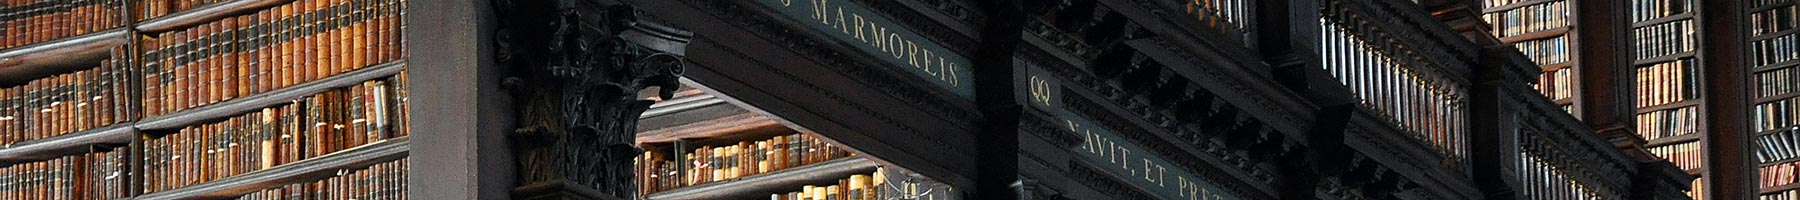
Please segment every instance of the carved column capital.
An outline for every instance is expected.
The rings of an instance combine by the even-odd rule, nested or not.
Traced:
[[[653,101],[638,99],[638,91],[659,86],[662,99],[670,98],[684,69],[685,46],[691,36],[689,32],[648,22],[639,11],[625,5],[601,5],[592,1],[568,0],[494,0],[494,5],[498,19],[496,62],[509,73],[502,86],[511,94],[518,127],[510,136],[517,167],[513,197],[521,199],[634,199],[636,192],[633,170],[633,158],[642,152],[634,146],[637,118]]]

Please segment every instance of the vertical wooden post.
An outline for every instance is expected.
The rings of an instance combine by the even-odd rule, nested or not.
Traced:
[[[512,182],[513,171],[505,136],[513,124],[507,95],[498,87],[503,74],[492,59],[494,21],[488,0],[471,1],[412,1],[405,11],[405,44],[409,65],[411,113],[409,132],[413,132],[409,167],[408,195],[415,199],[506,199]]]
[[[1700,10],[1697,17],[1700,24],[1700,51],[1698,55],[1701,64],[1705,118],[1703,129],[1706,154],[1706,161],[1702,175],[1705,180],[1705,199],[1751,199],[1757,197],[1758,191],[1754,175],[1756,163],[1752,161],[1750,138],[1754,135],[1748,128],[1748,103],[1746,82],[1750,81],[1747,77],[1748,67],[1741,61],[1744,57],[1742,52],[1746,37],[1743,1],[1705,1],[1695,5]]]

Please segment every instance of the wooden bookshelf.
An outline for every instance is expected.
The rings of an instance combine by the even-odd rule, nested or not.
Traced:
[[[1703,102],[1702,98],[1695,98],[1691,99],[1679,100],[1671,103],[1667,103],[1658,105],[1634,108],[1636,110],[1636,114],[1641,114],[1660,111],[1685,107],[1692,106],[1698,106]]]
[[[395,61],[376,65],[365,68],[313,81],[271,91],[180,111],[159,116],[150,117],[139,121],[134,125],[137,129],[147,131],[155,131],[174,130],[190,125],[219,120],[259,110],[263,108],[289,103],[293,100],[308,97],[335,88],[346,87],[356,85],[366,81],[397,75],[406,65],[405,61]]]
[[[1633,28],[1664,23],[1688,19],[1691,19],[1696,11],[1689,11],[1678,14],[1667,16],[1660,17],[1652,19],[1639,22],[1632,22],[1629,26]],[[1625,17],[1628,19],[1630,17]]]
[[[110,48],[122,45],[128,42],[128,32],[122,28],[92,33],[7,49],[0,52],[0,86],[11,86],[23,84],[32,80],[93,67],[99,64],[103,60],[109,57],[108,53]]]
[[[1800,59],[1790,59],[1782,62],[1772,63],[1767,65],[1757,66],[1752,68],[1751,73],[1757,73],[1795,66],[1796,64],[1800,64]]]
[[[27,141],[3,147],[0,147],[0,167],[23,163],[53,159],[64,156],[84,154],[92,152],[95,146],[113,145],[120,146],[131,143],[135,136],[136,131],[132,127],[130,122],[118,124],[36,140]]]
[[[311,182],[331,177],[340,171],[358,169],[407,157],[410,150],[409,137],[399,137],[376,142],[337,152],[265,169],[198,184],[176,189],[141,195],[133,199],[155,200],[170,199],[214,199],[231,198],[265,189],[281,187],[285,185]]]
[[[744,199],[767,198],[768,194],[797,190],[807,184],[825,185],[836,184],[835,181],[854,174],[875,172],[877,163],[867,158],[854,156],[760,174],[725,181],[702,184],[669,190],[646,195],[645,199],[652,200],[675,199]]]
[[[1791,184],[1786,184],[1774,187],[1764,188],[1760,188],[1759,194],[1768,194],[1786,191],[1791,190],[1800,189],[1800,183],[1789,183]]]
[[[1678,61],[1683,58],[1694,57],[1698,51],[1698,49],[1692,50],[1675,53],[1664,55],[1641,59],[1634,59],[1632,66],[1635,67],[1639,67],[1643,65],[1647,65],[1666,62]]]
[[[139,22],[133,27],[138,31],[146,33],[159,33],[211,22],[227,17],[260,10],[267,8],[284,4],[293,0],[233,0],[225,2],[216,3],[178,12]]]

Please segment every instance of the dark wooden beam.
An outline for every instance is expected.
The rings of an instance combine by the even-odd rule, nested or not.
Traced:
[[[1580,92],[1577,97],[1574,114],[1606,138],[1617,136],[1632,136],[1630,132],[1634,113],[1630,82],[1632,76],[1629,72],[1630,66],[1623,56],[1630,52],[1618,50],[1629,49],[1623,34],[1623,3],[1619,1],[1576,1],[1574,16],[1576,23],[1572,41],[1575,46],[1570,57],[1574,58]]]
[[[985,26],[980,28],[980,40],[982,44],[972,57],[975,65],[976,99],[984,117],[980,133],[975,137],[978,141],[976,187],[972,190],[967,190],[975,193],[972,199],[1020,199],[1013,185],[1018,182],[1019,136],[1018,124],[1023,108],[1014,94],[1014,71],[1023,69],[1014,64],[1014,55],[1021,43],[1024,25],[1030,16],[1023,6],[1041,4],[1042,2],[1023,3],[1019,0],[1003,0],[999,1],[985,1],[980,5],[989,16]]]
[[[1692,5],[1699,8],[1700,38],[1701,47],[1698,56],[1702,72],[1704,102],[1702,110],[1705,114],[1702,132],[1705,136],[1706,158],[1702,177],[1707,179],[1704,199],[1751,199],[1756,197],[1758,187],[1754,176],[1756,163],[1752,161],[1750,138],[1755,134],[1749,133],[1747,86],[1747,66],[1742,62],[1744,45],[1746,36],[1743,1],[1705,1],[1707,3]]]

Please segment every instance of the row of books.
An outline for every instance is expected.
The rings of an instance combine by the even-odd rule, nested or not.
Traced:
[[[1752,119],[1754,132],[1762,132],[1775,130],[1790,129],[1795,125],[1800,124],[1800,109],[1796,109],[1796,104],[1800,104],[1800,98],[1787,98],[1774,101],[1756,104],[1753,109]]]
[[[1780,4],[1790,4],[1794,2],[1790,0],[1751,0],[1752,3],[1750,7],[1754,8],[1759,7],[1763,7],[1775,5]]]
[[[1754,75],[1756,86],[1755,94],[1754,98],[1761,98],[1793,93],[1800,89],[1800,82],[1797,82],[1796,76],[1800,76],[1800,68],[1792,67],[1785,67],[1779,69],[1756,73]]]
[[[1794,158],[1800,158],[1800,137],[1800,133],[1792,129],[1771,132],[1756,137],[1755,141],[1758,146],[1756,156],[1760,163],[1764,163],[1788,160]]]
[[[1565,36],[1557,36],[1550,38],[1518,42],[1514,43],[1515,48],[1531,60],[1540,65],[1547,65],[1565,62],[1569,60],[1568,44]]]
[[[1787,162],[1758,167],[1759,184],[1760,188],[1770,188],[1795,183],[1796,179],[1796,172],[1800,172],[1800,163],[1792,162]]]
[[[640,179],[641,193],[646,195],[660,191],[712,182],[731,180],[736,178],[764,173],[852,156],[849,152],[812,134],[794,133],[756,141],[739,141],[733,145],[717,146],[704,146],[694,149],[687,149],[677,146],[667,151],[647,151],[637,159],[639,175],[649,175]]]
[[[804,185],[799,191],[771,194],[769,200],[867,200],[894,199],[885,187],[889,186],[883,172],[879,171],[872,174],[856,174],[844,179],[837,180],[837,184],[824,186]]]
[[[1644,59],[1690,51],[1697,47],[1697,36],[1693,18],[1682,20],[1639,27],[1632,30],[1631,36],[1634,49],[1633,54],[1633,59]]]
[[[1749,63],[1751,67],[1757,67],[1779,63],[1795,59],[1800,58],[1800,47],[1796,47],[1796,43],[1800,41],[1794,33],[1788,33],[1788,34],[1772,38],[1754,41],[1749,42],[1750,54]]]
[[[1785,191],[1776,192],[1774,193],[1762,194],[1757,198],[1760,200],[1800,200],[1800,190],[1787,190]],[[1695,186],[1698,187],[1698,185]]]
[[[0,0],[0,33],[7,37],[0,37],[0,48],[8,48],[106,30],[123,26],[120,5],[126,0]]]
[[[1649,149],[1652,153],[1664,158],[1684,170],[1690,170],[1699,169],[1704,161],[1704,151],[1701,151],[1699,142],[1683,142],[1683,143],[1668,145],[1653,147]]]
[[[1638,22],[1685,13],[1691,11],[1693,2],[1692,0],[1632,0],[1629,4],[1629,10],[1631,18],[1631,22]]]
[[[1697,81],[1696,70],[1697,65],[1693,59],[1684,59],[1647,65],[1635,68],[1635,107],[1641,108],[1674,103],[1697,98],[1699,94]]]
[[[63,157],[46,161],[18,164],[0,169],[0,199],[116,199],[128,197],[125,189],[127,169],[123,151],[111,151]]]
[[[1508,37],[1569,26],[1568,6],[1566,1],[1552,1],[1543,3],[1524,6],[1512,9],[1484,14],[1483,18],[1493,26],[1492,30],[1497,37]]]
[[[1750,15],[1751,36],[1757,36],[1765,34],[1789,30],[1795,28],[1797,21],[1800,21],[1800,16],[1796,16],[1796,13],[1800,8],[1793,5],[1788,5],[1777,8],[1755,12]]]
[[[1698,132],[1698,119],[1701,117],[1695,106],[1685,106],[1679,108],[1660,110],[1636,114],[1637,133],[1647,141],[1668,137],[1692,134]]]
[[[367,168],[351,171],[341,171],[333,177],[314,182],[290,185],[259,191],[241,196],[238,200],[272,200],[295,199],[342,199],[365,200],[403,200],[408,199],[406,190],[408,173],[408,160],[404,158],[396,161],[373,165]]]
[[[1543,157],[1522,151],[1518,165],[1519,174],[1518,179],[1523,185],[1521,192],[1527,197],[1533,197],[1533,199],[1566,199],[1570,200],[1583,199],[1600,199],[1597,192],[1569,176],[1563,167],[1554,165]]]
[[[372,65],[401,59],[400,0],[319,0],[315,1],[297,1],[251,14],[232,17],[182,30],[162,33],[143,40],[145,78],[145,111],[149,117],[276,89],[323,78]]]
[[[0,134],[0,146],[76,132],[132,120],[136,117],[133,109],[136,105],[135,98],[129,93],[132,79],[129,65],[109,60],[102,65],[85,70],[53,76],[28,82],[24,85],[0,89]],[[123,53],[121,49],[115,49],[114,53]]]
[[[135,13],[135,20],[147,20],[171,14],[182,11],[193,9],[212,4],[233,1],[231,0],[135,0],[132,5],[132,10],[139,11]]]
[[[1571,98],[1576,92],[1574,89],[1576,88],[1571,81],[1573,74],[1573,68],[1564,67],[1540,75],[1540,79],[1536,89],[1540,91],[1545,96],[1553,100],[1559,100]]]
[[[305,159],[312,158],[382,140],[407,135],[393,125],[402,119],[391,114],[398,108],[386,80],[379,80],[352,87],[330,91],[299,100],[291,104],[269,108],[227,119],[221,122],[187,127],[169,135],[144,141],[144,170],[147,177],[164,177],[168,178],[146,180],[145,193],[168,190],[268,168]]]

